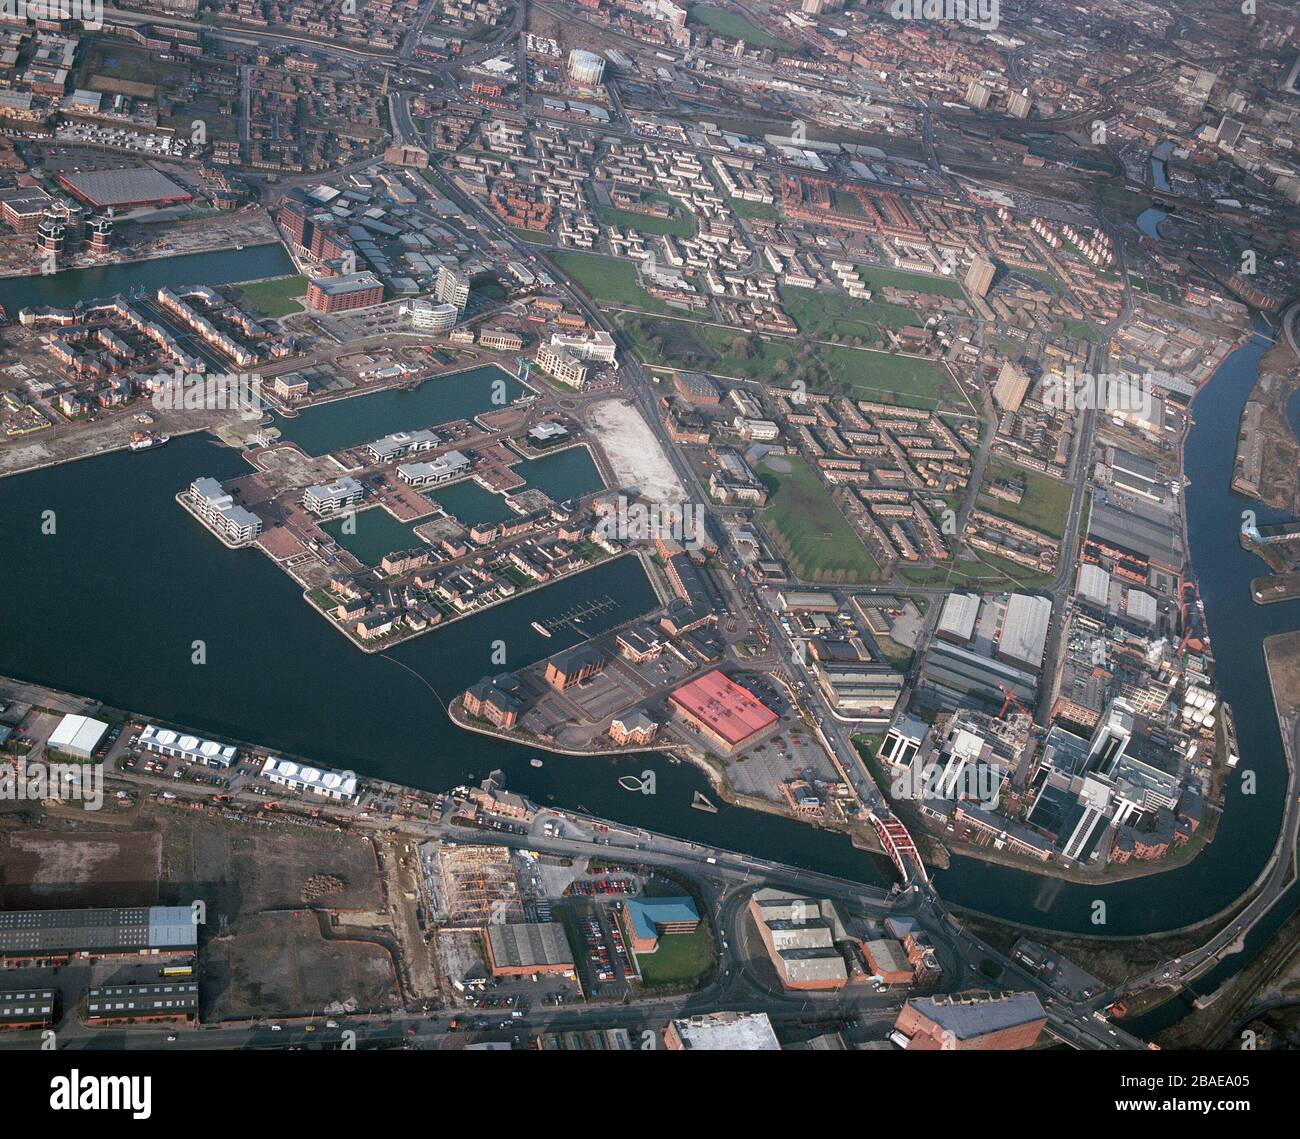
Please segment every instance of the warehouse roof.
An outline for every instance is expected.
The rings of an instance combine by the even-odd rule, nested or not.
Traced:
[[[907,1003],[961,1041],[1043,1018],[1046,1014],[1037,996],[1033,993],[983,994],[911,998]]]
[[[562,924],[557,922],[490,924],[487,928],[490,954],[495,967],[515,967],[573,965],[573,956]]]
[[[0,911],[0,953],[12,955],[73,951],[128,952],[149,948],[175,948],[194,947],[197,943],[197,927],[190,907],[151,906],[31,911]]]
[[[1051,599],[1025,594],[1012,594],[1008,601],[997,648],[1001,654],[1036,669],[1041,666],[1045,649],[1052,609]]]
[[[706,725],[733,747],[768,727],[778,719],[777,714],[763,704],[747,690],[729,679],[720,670],[714,670],[676,689],[669,698],[672,702]]]
[[[58,180],[85,202],[100,207],[190,201],[192,195],[155,169],[143,167],[84,172],[61,173]]]
[[[51,750],[68,752],[72,754],[91,753],[109,727],[107,723],[82,715],[65,715],[48,739],[48,746]]]

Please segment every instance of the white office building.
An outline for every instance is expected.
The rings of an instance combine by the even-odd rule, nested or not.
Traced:
[[[426,462],[400,464],[397,468],[397,474],[402,481],[416,487],[443,483],[467,474],[471,465],[468,457],[458,450],[451,450]]]
[[[358,505],[364,497],[364,490],[360,482],[350,476],[344,476],[330,484],[309,486],[304,493],[303,503],[306,508],[321,517],[337,514]]]
[[[435,302],[427,298],[418,298],[405,302],[402,306],[402,312],[409,318],[414,329],[433,334],[442,334],[450,331],[455,325],[461,311],[455,304]]]

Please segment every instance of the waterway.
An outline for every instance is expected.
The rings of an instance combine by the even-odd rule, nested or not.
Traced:
[[[281,244],[271,243],[237,250],[228,249],[89,268],[68,270],[53,274],[0,279],[0,303],[12,319],[24,306],[70,307],[79,301],[105,298],[139,288],[152,292],[161,287],[201,283],[217,285],[291,274],[297,271]]]
[[[613,604],[582,622],[591,635],[654,608],[656,598],[637,559],[626,557],[378,654],[362,654],[305,603],[297,586],[257,550],[228,551],[174,503],[174,493],[202,473],[226,480],[249,470],[237,453],[192,434],[151,452],[110,454],[0,480],[0,527],[7,555],[0,562],[0,673],[84,694],[227,739],[255,743],[361,773],[438,791],[501,768],[510,787],[538,801],[575,808],[774,859],[815,866],[880,886],[893,880],[884,860],[852,848],[845,838],[722,804],[714,816],[690,809],[692,794],[710,789],[699,770],[655,755],[585,758],[546,755],[540,770],[528,763],[538,752],[454,728],[442,703],[487,673],[528,665],[580,640],[566,625],[544,640],[530,628],[531,621],[553,619],[597,600]],[[655,795],[631,794],[618,786],[618,776],[655,770]],[[570,465],[569,478],[585,479],[579,452],[566,452],[537,461]],[[552,489],[567,496],[578,486],[557,475]],[[53,510],[55,534],[42,534],[42,516]],[[507,649],[504,665],[492,661],[498,641]],[[206,663],[190,663],[200,641]]]
[[[484,412],[505,407],[527,393],[527,389],[507,372],[493,364],[424,380],[416,388],[392,388],[369,395],[337,400],[306,409],[296,415],[275,418],[283,439],[297,444],[305,452],[316,456],[368,443],[398,431],[411,431],[457,420],[470,420]]]
[[[196,435],[144,454],[118,453],[0,480],[0,527],[7,555],[0,562],[0,672],[90,695],[220,736],[249,741],[420,787],[442,789],[500,766],[512,788],[534,798],[874,884],[892,880],[884,860],[856,850],[841,836],[721,804],[716,816],[690,810],[692,792],[709,790],[700,771],[653,756],[590,759],[548,756],[543,769],[530,768],[531,751],[452,728],[439,703],[489,671],[521,667],[577,640],[567,627],[545,642],[527,628],[532,620],[554,617],[580,603],[608,597],[616,604],[586,624],[608,628],[654,606],[653,594],[636,559],[626,558],[378,655],[361,654],[306,605],[294,584],[257,551],[227,551],[175,505],[172,495],[200,473],[227,479],[248,469],[239,456]],[[1300,626],[1300,603],[1254,606],[1247,585],[1261,565],[1236,540],[1245,503],[1227,490],[1239,417],[1268,343],[1258,336],[1226,360],[1197,401],[1187,452],[1189,533],[1222,690],[1235,709],[1243,760],[1230,784],[1216,840],[1189,864],[1159,875],[1103,885],[1075,885],[959,856],[934,878],[944,899],[1025,925],[1099,935],[1132,937],[1206,919],[1234,901],[1256,878],[1275,842],[1285,788],[1285,763],[1263,663],[1262,641],[1268,634]],[[656,770],[656,795],[629,794],[616,779]],[[493,665],[490,652],[498,639],[507,647],[506,665]],[[1107,902],[1106,925],[1091,922],[1096,899]],[[41,533],[44,510],[55,510],[56,534]],[[1241,774],[1256,772],[1255,795],[1243,794]],[[202,640],[207,664],[190,664],[194,642]],[[1248,956],[1236,955],[1223,968],[1238,969]]]
[[[1143,234],[1155,240],[1160,240],[1159,225],[1169,217],[1169,213],[1156,207],[1150,207],[1136,218],[1136,224]]]

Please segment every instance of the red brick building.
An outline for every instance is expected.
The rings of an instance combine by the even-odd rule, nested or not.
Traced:
[[[1034,993],[995,993],[977,992],[909,998],[896,1020],[893,1039],[909,1050],[1016,1050],[1032,1047],[1046,1025],[1046,1013]]]

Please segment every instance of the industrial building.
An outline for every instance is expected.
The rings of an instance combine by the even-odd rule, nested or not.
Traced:
[[[707,740],[728,754],[754,742],[779,722],[779,717],[750,692],[715,669],[673,691],[669,697],[670,704],[678,714]]]
[[[127,984],[93,987],[87,993],[86,1020],[91,1023],[154,1021],[188,1021],[198,1016],[198,984],[194,982],[173,981],[169,982]]]
[[[148,723],[139,735],[138,743],[141,748],[189,763],[225,769],[230,768],[236,760],[237,752],[235,745],[223,744]]]
[[[274,784],[285,786],[294,791],[305,791],[338,801],[346,801],[354,799],[357,793],[357,777],[349,771],[342,773],[301,764],[274,756],[266,758],[261,775]]]
[[[97,209],[113,208],[119,210],[182,204],[192,201],[192,195],[152,167],[140,167],[97,171],[60,173],[57,177],[59,183],[81,201]]]
[[[568,67],[570,78],[577,84],[593,87],[601,84],[606,63],[605,59],[596,53],[582,49],[573,49],[568,58]]]
[[[37,957],[82,952],[97,956],[127,954],[151,954],[173,951],[193,950],[197,944],[197,928],[190,906],[153,906],[27,911],[0,911],[0,956]]]
[[[666,1050],[730,1050],[737,1051],[780,1050],[780,1046],[767,1014],[725,1011],[671,1020],[664,1033],[664,1042]]]
[[[47,746],[49,750],[81,759],[90,759],[103,736],[108,729],[107,723],[82,715],[64,715],[48,739]]]
[[[494,977],[573,973],[574,969],[573,955],[562,923],[556,922],[502,924],[490,923],[484,932],[490,968]]]
[[[841,988],[848,982],[848,974],[844,956],[836,945],[850,939],[833,901],[795,895],[772,889],[759,889],[750,897],[749,912],[784,988],[792,990],[824,990]]]
[[[0,1029],[18,1029],[46,1027],[54,1021],[55,995],[52,989],[29,990],[0,990]]]
[[[1012,594],[1007,602],[997,646],[997,657],[1005,662],[1037,672],[1042,666],[1053,606],[1049,598],[1024,594]]]

